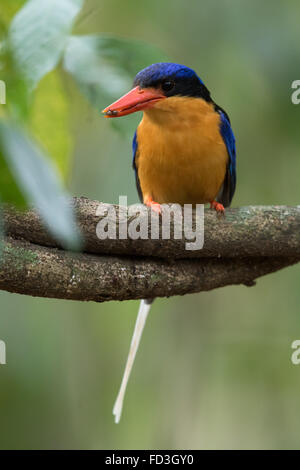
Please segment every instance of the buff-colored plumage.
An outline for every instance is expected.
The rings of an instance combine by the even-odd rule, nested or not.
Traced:
[[[222,186],[224,180],[228,158],[226,146],[220,133],[220,116],[214,109],[213,105],[199,98],[181,97],[173,97],[161,101],[151,108],[144,111],[143,118],[137,129],[138,149],[136,160],[137,171],[144,200],[150,198],[159,203],[169,203],[176,202],[182,204],[206,203],[215,200]]]

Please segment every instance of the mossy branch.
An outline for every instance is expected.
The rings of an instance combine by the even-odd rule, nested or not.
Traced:
[[[205,211],[205,238],[203,250],[187,251],[185,247],[186,240],[183,233],[181,239],[157,240],[106,239],[101,241],[96,234],[96,226],[102,216],[95,215],[100,203],[83,198],[73,198],[76,214],[85,242],[84,253],[76,253],[63,250],[49,235],[35,211],[19,212],[9,206],[3,209],[6,232],[0,269],[0,289],[22,294],[44,297],[91,301],[120,300],[170,296],[205,291],[224,286],[238,284],[252,285],[257,278],[298,262],[300,258],[300,208],[281,206],[228,209],[225,218],[218,218],[215,213],[209,210]],[[116,212],[120,208],[115,206]]]

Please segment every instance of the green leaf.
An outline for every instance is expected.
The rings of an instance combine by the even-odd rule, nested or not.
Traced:
[[[43,76],[55,68],[61,57],[68,37],[76,17],[83,5],[83,0],[29,0],[24,6],[16,15],[12,21],[9,32],[9,44],[12,49],[16,63],[21,72],[33,87],[36,85]]]
[[[37,209],[52,235],[57,239],[65,246],[72,249],[77,249],[80,245],[80,237],[75,222],[74,216],[66,193],[62,187],[54,167],[45,157],[36,144],[23,134],[21,130],[11,123],[0,120],[0,144],[8,166],[16,181],[27,201]]]
[[[0,116],[9,115],[18,121],[23,121],[28,118],[30,107],[30,95],[27,82],[17,68],[12,56],[10,49],[8,48],[7,44],[0,49],[0,75],[6,86],[6,105],[0,105]]]
[[[46,75],[39,83],[33,93],[30,93],[27,84],[19,70],[16,69],[10,50],[3,50],[1,57],[3,66],[0,77],[6,83],[6,105],[0,105],[0,117],[10,116],[17,122],[26,127],[30,134],[33,134],[37,141],[55,163],[65,181],[66,181],[70,167],[71,143],[71,138],[69,124],[69,100],[64,88],[61,77],[61,71],[55,70]]]
[[[139,70],[155,62],[166,60],[165,56],[157,47],[135,40],[121,39],[106,35],[90,35],[86,36],[71,36],[68,40],[64,56],[64,67],[75,79],[79,84],[86,95],[96,107],[102,106],[104,102],[108,98],[113,99],[125,92],[131,87],[134,77]]]
[[[22,7],[26,0],[11,0],[4,2],[2,0],[0,15],[0,20],[2,24],[7,25],[10,21],[11,19],[21,7]]]
[[[0,209],[0,263],[2,257],[4,246],[4,234],[5,236],[4,224],[2,210],[1,206]],[[0,202],[2,202],[1,199]]]
[[[0,77],[6,86],[6,104],[1,106],[0,107],[0,117],[10,114],[12,116],[17,120],[22,120],[28,116],[29,106],[29,95],[28,84],[16,66],[7,38],[7,24],[15,11],[24,2],[17,0],[13,0],[11,3],[3,5],[1,8],[0,19]]]
[[[64,67],[74,78],[78,84],[82,92],[87,98],[99,111],[126,92],[131,88],[134,77],[139,70],[153,63],[167,60],[166,56],[156,47],[140,41],[118,38],[107,35],[89,35],[87,36],[73,36],[69,37],[64,56]],[[126,130],[129,119],[111,123],[116,127]]]
[[[2,211],[0,208],[0,261],[2,256],[4,245],[4,232]]]
[[[38,85],[33,96],[29,119],[29,129],[38,143],[46,152],[55,164],[63,178],[65,182],[69,174],[71,157],[72,143],[69,122],[69,102],[64,89],[59,70],[54,70],[43,78]]]
[[[4,156],[2,147],[1,142],[1,135],[0,137],[0,193],[1,201],[12,204],[20,209],[25,209],[27,205],[23,195],[20,190],[9,167],[8,166],[6,160]]]

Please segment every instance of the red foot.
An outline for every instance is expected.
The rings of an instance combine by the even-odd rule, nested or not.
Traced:
[[[162,209],[160,204],[154,201],[153,201],[151,197],[149,197],[144,200],[145,205],[149,207],[155,212],[161,215],[162,213]]]
[[[222,204],[215,201],[212,201],[210,204],[210,208],[216,210],[217,214],[224,215],[225,215],[225,210],[223,205]]]

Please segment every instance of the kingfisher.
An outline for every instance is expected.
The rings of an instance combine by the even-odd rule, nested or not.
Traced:
[[[138,194],[141,201],[155,211],[161,213],[163,204],[172,203],[197,205],[209,203],[211,208],[219,214],[224,216],[225,208],[230,206],[236,188],[236,152],[235,139],[228,114],[212,98],[208,89],[196,73],[189,67],[175,63],[157,63],[149,66],[139,72],[135,77],[132,90],[103,110],[105,117],[114,118],[128,115],[143,110],[143,116],[134,135],[132,146],[133,154],[133,166]],[[144,299],[141,303],[121,386],[114,408],[115,421],[119,422],[127,383],[144,325],[153,299]]]

